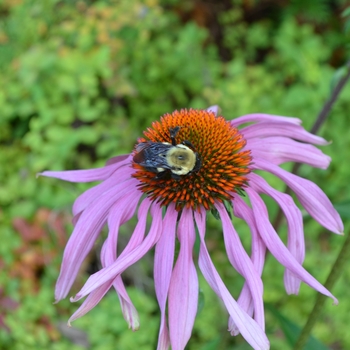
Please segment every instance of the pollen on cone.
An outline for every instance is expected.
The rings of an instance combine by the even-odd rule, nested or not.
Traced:
[[[170,169],[165,169],[165,174],[159,177],[159,172],[150,171],[134,161],[133,168],[137,171],[132,175],[140,181],[139,188],[152,199],[165,206],[174,201],[177,210],[181,210],[186,206],[195,209],[200,206],[208,210],[212,208],[216,201],[228,200],[232,198],[231,193],[236,192],[236,189],[244,187],[247,183],[247,175],[250,171],[249,166],[251,162],[250,151],[241,151],[247,142],[237,129],[222,117],[205,110],[184,109],[165,115],[159,121],[153,122],[151,127],[144,132],[145,137],[139,139],[138,143],[144,142],[161,143],[166,142],[171,144],[170,129],[181,127],[176,136],[176,144],[180,144],[185,141],[189,141],[193,146],[193,150],[200,159],[201,165],[199,170],[174,178]],[[135,146],[134,157],[137,152]]]

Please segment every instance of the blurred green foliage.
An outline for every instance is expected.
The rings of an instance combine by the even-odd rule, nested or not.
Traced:
[[[310,128],[323,103],[330,95],[332,78],[349,57],[349,10],[341,0],[312,2],[292,1],[287,5],[279,1],[260,1],[226,0],[216,4],[212,2],[165,0],[101,0],[97,1],[21,0],[0,0],[0,266],[4,272],[0,277],[0,347],[11,350],[32,349],[83,349],[86,345],[74,345],[59,327],[59,323],[65,322],[76,306],[65,302],[52,306],[54,282],[57,277],[62,252],[70,230],[69,208],[78,193],[86,189],[88,185],[77,185],[45,179],[36,179],[36,173],[46,169],[57,170],[102,166],[109,157],[130,152],[143,129],[162,114],[185,107],[204,108],[213,104],[221,105],[223,115],[229,119],[253,112],[296,116],[302,119],[306,128]],[[128,330],[118,309],[116,295],[110,294],[87,316],[73,324],[86,332],[91,349],[112,349],[155,348],[159,317],[147,276],[151,276],[151,266],[141,263],[144,277],[129,275],[129,282],[146,286],[141,291],[131,290],[141,317],[141,330],[135,334]],[[315,181],[335,203],[350,201],[350,166],[346,158],[350,146],[349,109],[350,86],[346,86],[320,133],[333,143],[323,150],[333,158],[330,168],[324,171],[303,167],[300,174]],[[225,314],[212,292],[203,282],[204,306],[198,317],[188,349],[249,349],[241,337],[232,338],[227,335]],[[286,296],[282,281],[283,269],[272,259],[268,259],[264,274],[265,284],[265,299],[302,326],[311,307],[315,292],[304,286],[299,297]],[[320,280],[324,281],[341,244],[341,238],[325,234],[316,223],[305,217],[305,228],[308,250],[305,266]],[[344,332],[349,306],[345,281],[334,289],[342,307],[327,307],[324,318],[315,329],[315,336],[332,348],[350,348],[350,337]],[[233,294],[237,295],[242,281],[228,264],[219,228],[215,220],[208,220],[213,258]],[[267,314],[267,330],[273,348],[281,348],[285,343],[278,320]],[[249,245],[244,224],[236,222],[244,244]],[[344,280],[350,279],[350,271],[344,271]],[[270,179],[278,187],[283,190],[280,181]],[[83,282],[87,268],[81,273]]]

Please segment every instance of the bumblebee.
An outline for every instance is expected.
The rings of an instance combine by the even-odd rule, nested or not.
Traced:
[[[151,141],[139,143],[136,147],[136,152],[133,158],[134,162],[142,166],[148,171],[156,173],[156,178],[160,179],[170,174],[171,177],[176,180],[180,180],[181,176],[190,175],[191,173],[199,171],[201,167],[201,160],[197,152],[194,151],[194,147],[190,142],[186,140],[179,144],[177,144],[175,139],[181,127],[177,126],[177,127],[169,129],[171,143],[165,142],[151,142]]]

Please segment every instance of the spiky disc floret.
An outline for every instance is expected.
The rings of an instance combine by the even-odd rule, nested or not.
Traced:
[[[132,175],[140,181],[139,187],[151,199],[156,201],[162,205],[167,205],[171,202],[176,203],[176,209],[180,210],[185,207],[196,209],[202,206],[207,210],[211,209],[216,201],[231,200],[233,192],[240,191],[247,183],[246,175],[250,172],[249,165],[251,161],[250,151],[241,151],[246,142],[238,130],[230,125],[224,118],[206,110],[184,109],[166,114],[158,121],[152,123],[152,127],[144,132],[145,138],[140,138],[138,142],[171,142],[169,129],[179,126],[180,130],[176,136],[176,143],[179,144],[186,140],[192,144],[201,160],[201,166],[199,170],[183,176],[179,179],[174,179],[170,176],[160,178],[154,173],[135,163],[132,165],[137,171]]]

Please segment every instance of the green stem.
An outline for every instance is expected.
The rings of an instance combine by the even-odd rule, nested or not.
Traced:
[[[313,327],[319,318],[322,311],[323,306],[327,297],[322,294],[318,293],[315,304],[301,333],[294,346],[293,350],[302,350],[306,343]],[[335,262],[327,279],[325,283],[325,287],[330,291],[340,276],[342,272],[347,265],[350,257],[350,233],[346,237],[346,238],[342,248]]]

